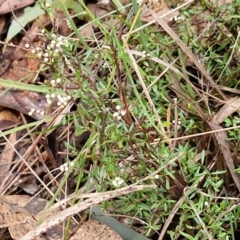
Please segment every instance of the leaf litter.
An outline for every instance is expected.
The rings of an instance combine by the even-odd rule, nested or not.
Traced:
[[[40,198],[31,199],[27,195],[23,196],[17,194],[20,188],[30,195],[35,194],[38,190],[37,182],[41,180],[48,198],[59,184],[50,171],[56,168],[55,152],[57,143],[49,139],[55,134],[53,130],[47,134],[50,148],[43,153],[42,146],[38,146],[44,134],[40,134],[37,138],[30,138],[24,143],[16,140],[25,139],[29,132],[24,130],[19,133],[14,132],[9,135],[1,154],[0,161],[1,176],[0,181],[2,194],[9,194],[0,198],[0,223],[2,228],[8,228],[12,239],[20,239],[24,240],[31,239],[62,239],[63,230],[62,222],[66,223],[69,217],[73,217],[99,203],[136,191],[155,188],[155,185],[133,185],[113,191],[97,194],[73,205],[69,204],[68,207],[61,207],[57,204],[50,207],[49,214],[45,214],[45,207],[48,201]],[[196,103],[199,115],[212,131],[229,172],[234,183],[239,193],[240,189],[240,178],[235,172],[235,165],[227,134],[222,125],[223,121],[238,111],[239,107],[239,98],[232,98],[225,94],[223,87],[215,83],[211,76],[189,48],[178,36],[172,26],[172,19],[179,15],[180,8],[171,9],[165,1],[161,1],[154,6],[147,4],[142,6],[141,20],[145,23],[144,28],[153,24],[157,25],[169,35],[183,51],[188,59],[189,65],[194,65],[206,80],[208,85],[215,89],[224,105],[215,113],[211,120],[202,110],[200,106]],[[43,27],[49,27],[53,22],[53,18],[43,14],[35,20],[34,15],[27,23],[34,20],[30,27],[21,26],[24,30],[24,36],[19,40],[14,34],[10,34],[6,41],[12,40],[14,44],[7,44],[2,55],[3,60],[0,67],[0,74],[2,79],[33,84],[36,79],[42,66],[42,62],[32,56],[31,50],[26,47],[30,41],[32,49],[45,46],[49,40],[43,37],[41,31]],[[44,94],[11,88],[1,87],[1,106],[11,112],[10,108],[19,113],[18,117],[6,113],[0,123],[0,127],[2,131],[9,128],[13,125],[25,124],[30,119],[26,116],[32,108],[50,113],[56,110],[56,103],[49,108]],[[72,235],[71,239],[123,239],[106,225],[92,220],[77,224],[78,220],[71,222],[70,231]],[[179,199],[179,205],[176,204],[176,212],[184,200],[182,195],[188,184],[179,172],[171,177],[169,195],[173,199]],[[0,1],[0,11],[1,15],[20,9],[23,20],[26,13],[23,8],[30,5],[35,1]],[[96,17],[101,17],[114,9],[110,3],[102,2],[87,5]],[[45,130],[58,124],[63,118],[56,121],[57,117],[52,117],[46,122],[41,122],[35,129]],[[29,171],[49,176],[43,180],[28,176],[22,183],[16,181],[14,191],[11,182],[14,178],[24,179],[24,175],[30,175]],[[93,37],[98,26],[90,23],[79,31],[87,38]],[[65,17],[63,13],[59,11],[58,28],[62,35],[66,36],[70,33],[65,21],[60,22]],[[14,165],[18,160],[15,153],[22,151],[21,155],[29,162],[29,169],[25,169],[19,164]],[[200,35],[210,28],[207,22],[200,23],[194,21],[201,31]],[[178,80],[175,79],[174,91],[180,96],[184,95],[180,85],[176,85]],[[111,21],[106,18],[104,22],[106,28],[110,29]],[[168,59],[164,58],[165,64],[173,72],[177,70],[167,63]],[[124,119],[130,126],[133,122],[132,116]],[[44,119],[40,114],[36,114],[32,117],[38,120]],[[16,178],[14,168],[23,173]],[[231,1],[224,1],[218,4],[231,4]],[[193,1],[185,1],[184,6],[193,3]],[[58,114],[63,116],[65,112],[59,110]],[[130,47],[126,45],[127,52],[131,53]],[[154,143],[154,135],[148,136]],[[12,191],[14,201],[9,198]],[[120,20],[114,23],[120,25]],[[123,91],[120,95],[125,98]],[[123,5],[130,4],[124,1]],[[1,21],[5,24],[4,17]],[[50,189],[46,186],[50,183]],[[40,208],[36,212],[36,206]],[[42,222],[39,226],[39,218]],[[131,60],[135,61],[134,55]],[[172,141],[170,138],[165,141]],[[37,153],[33,153],[35,148]],[[163,237],[163,232],[159,238]],[[63,146],[61,150],[65,150]]]

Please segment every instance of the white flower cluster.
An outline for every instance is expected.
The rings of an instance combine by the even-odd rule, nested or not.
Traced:
[[[64,163],[64,164],[59,167],[61,168],[59,168],[61,172],[68,172],[69,171],[69,167],[73,167],[74,166],[74,162],[70,162],[72,163]]]
[[[58,57],[60,52],[62,52],[62,45],[67,46],[69,45],[69,41],[65,38],[62,36],[58,36],[58,38],[55,34],[51,34],[51,39],[52,39],[46,48],[47,49],[42,49],[41,47],[37,47],[32,49],[31,50],[32,53],[37,55],[38,58],[43,60],[44,63],[49,63],[54,61],[55,60],[53,59]],[[27,44],[25,44],[25,48],[29,50],[30,46],[27,42]],[[51,58],[51,62],[50,60]]]
[[[184,20],[184,17],[180,16],[176,16],[172,17],[168,20],[172,21],[176,21],[175,22],[179,21]]]
[[[114,116],[117,120],[121,120],[122,116],[126,115],[126,110],[124,110],[121,106],[117,105],[116,108],[117,111],[113,113],[113,118]]]
[[[48,104],[50,105],[52,103],[56,96],[53,92],[52,94],[46,94],[46,99]]]
[[[122,178],[118,177],[116,177],[112,182],[112,183],[116,188],[121,186],[124,182],[124,180]]]
[[[63,107],[62,108],[66,106],[71,99],[71,96],[67,95],[68,96],[58,95],[57,96],[53,93],[51,94],[46,94],[47,103],[50,105],[56,97],[58,100],[57,104],[59,107]]]
[[[181,121],[179,119],[177,122],[177,125],[181,125]],[[175,120],[173,120],[172,123],[175,124]]]
[[[146,51],[144,49],[142,52],[142,57],[144,58],[151,57],[151,54],[150,53],[146,53]]]
[[[39,114],[43,116],[44,116],[45,112],[44,114],[44,111],[38,110],[40,109],[37,110],[33,108],[28,112],[29,117],[30,115],[31,117],[34,113]]]
[[[68,96],[57,95],[58,100],[57,104],[58,106],[63,108],[64,107],[66,106],[71,99],[71,96],[67,95]]]
[[[182,124],[180,120],[178,120],[177,123],[177,129],[180,130],[181,128],[181,124]],[[175,126],[175,120],[174,120],[172,122]]]
[[[55,87],[63,81],[59,78],[55,79],[57,80],[51,80],[50,82],[52,87]]]
[[[66,19],[67,26],[71,29],[73,29],[68,19]]]

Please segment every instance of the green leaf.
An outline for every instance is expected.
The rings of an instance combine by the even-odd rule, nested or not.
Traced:
[[[37,92],[44,93],[46,94],[51,92],[51,88],[50,88],[47,86],[41,85],[43,86],[38,85],[23,83],[24,82],[19,82],[15,81],[2,79],[0,77],[0,85],[7,88],[19,89],[28,91],[32,91]],[[53,92],[58,95],[58,94],[62,94],[65,92],[61,89],[55,89],[57,90]]]
[[[93,216],[92,218],[97,220],[102,223],[105,224],[114,230],[125,240],[149,240],[151,239],[147,238],[136,232],[130,228],[124,225],[115,219],[111,217],[104,215],[104,212],[99,208],[95,206],[93,206],[92,209]]]
[[[42,15],[46,13],[45,12],[39,5],[40,4],[36,4],[32,7],[28,7],[24,9],[24,12],[22,16],[18,18],[13,20],[9,28],[7,35],[6,41],[7,43],[11,41],[11,39],[17,35],[26,25],[27,24]]]

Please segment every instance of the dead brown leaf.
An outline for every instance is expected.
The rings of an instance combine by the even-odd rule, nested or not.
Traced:
[[[0,200],[2,200],[10,204],[16,205],[21,208],[22,208],[30,201],[31,197],[27,195],[3,195],[5,196],[0,196]]]
[[[87,24],[83,26],[80,30],[81,35],[87,38],[89,38],[93,36],[94,31],[96,28],[97,27],[96,24],[92,23],[94,24]],[[96,4],[90,3],[88,4],[87,5],[88,9],[91,11],[96,18],[100,17],[104,15],[108,12],[107,10],[103,9]],[[88,19],[84,19],[87,21],[88,21]]]
[[[11,235],[13,239],[19,239],[23,234],[27,234],[27,232],[34,228],[37,224],[37,214],[45,208],[47,201],[43,199],[32,197],[25,195],[6,195],[0,197],[0,228],[8,228]],[[33,239],[48,239],[61,240],[63,232],[63,226],[57,225],[46,231],[44,238],[38,237]],[[47,214],[53,216],[62,210],[61,208],[57,208],[53,211],[48,211]]]
[[[6,71],[9,67],[11,63],[11,60],[8,53],[3,53],[5,54],[1,54],[0,57],[0,76],[2,76]]]
[[[1,15],[14,11],[18,9],[23,8],[32,4],[36,1],[34,0],[1,0],[0,3],[0,15]]]
[[[3,188],[2,184],[3,184],[5,179],[9,172],[11,165],[12,162],[14,157],[15,152],[13,148],[11,147],[16,143],[17,139],[16,136],[16,132],[13,132],[9,137],[8,142],[6,142],[3,152],[0,156],[0,188]]]
[[[162,19],[167,22],[170,22],[170,19],[174,17],[179,15],[179,13],[178,11],[174,11],[171,13],[169,13],[171,9],[168,6],[165,1],[161,1],[156,3],[156,1],[149,1],[149,4],[145,5],[143,5],[142,10],[143,8],[141,15],[141,20],[144,22],[151,22],[155,18],[149,13],[148,8],[151,8],[156,14],[159,17],[166,14],[168,15]],[[167,14],[168,13],[170,14]]]
[[[35,228],[36,224],[36,221],[31,214],[30,214],[24,209],[17,206],[4,201],[4,200],[0,199],[0,216],[1,221],[4,221],[4,225],[0,227],[8,227],[10,233],[13,239],[14,239],[18,240],[28,232]],[[39,236],[33,239],[39,240],[43,240],[44,238],[43,238]]]
[[[38,72],[41,62],[37,59],[31,56],[30,50],[25,50],[25,44],[29,43],[34,47],[38,47],[44,44],[45,39],[39,37],[42,27],[50,24],[50,20],[48,16],[44,15],[36,20],[26,34],[22,39],[19,45],[12,54],[12,47],[8,46],[5,52],[11,52],[11,58],[13,61],[10,66],[4,73],[2,76],[3,79],[17,81],[21,80],[26,83],[33,82]],[[1,105],[14,109],[27,115],[31,108],[42,110],[46,110],[48,105],[47,104],[44,94],[34,93],[26,91],[22,91],[14,89],[7,91],[2,87],[0,87],[0,93],[1,91],[0,97]],[[42,116],[39,114],[35,119],[42,119]]]
[[[101,223],[97,221],[87,221],[82,224],[74,235],[74,236],[69,239],[74,240],[122,240],[122,239],[116,232],[106,225]]]
[[[35,21],[31,27],[26,33],[26,34],[22,39],[18,46],[15,50],[12,57],[13,61],[11,65],[8,69],[2,76],[3,79],[7,79],[14,80],[18,81],[22,79],[25,82],[33,82],[33,80],[38,70],[41,63],[37,58],[31,57],[31,53],[30,50],[25,49],[25,45],[30,43],[32,47],[39,47],[44,44],[44,39],[40,37],[39,36],[39,32],[40,33],[43,26],[48,26],[46,25],[50,24],[50,20],[48,16],[46,15],[42,15]],[[9,46],[6,50],[7,53],[10,47]]]
[[[20,122],[18,118],[17,114],[14,113],[14,112],[4,108],[0,112],[0,129],[3,130],[4,130],[15,127],[18,124],[20,124]]]

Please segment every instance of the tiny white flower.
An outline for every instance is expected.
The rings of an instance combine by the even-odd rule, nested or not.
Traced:
[[[51,43],[50,44],[54,46],[56,43],[56,41],[55,40],[51,40]]]
[[[26,45],[25,43],[25,48],[27,48],[27,50],[30,46],[31,45],[27,43]]]
[[[38,110],[37,108],[36,113],[39,114],[40,112],[39,108]]]
[[[60,171],[63,172],[65,171],[65,169],[63,165],[60,166]]]
[[[64,98],[62,97],[60,97],[59,100],[60,103],[63,103],[64,102]]]
[[[124,180],[119,177],[116,177],[112,182],[112,184],[116,187],[120,187],[124,182]]]
[[[58,36],[57,40],[60,42],[64,40],[64,37],[62,36]]]
[[[113,115],[113,117],[118,117],[119,115],[119,113],[118,112],[114,112]]]
[[[137,4],[140,5],[145,1],[143,0],[137,0]]]
[[[48,57],[50,55],[47,53],[48,52],[44,53],[44,57]]]
[[[42,52],[40,52],[36,55],[40,58],[42,57]]]
[[[57,83],[61,83],[61,79],[59,78],[57,78],[56,81]]]
[[[51,98],[55,98],[56,95],[53,93],[49,96],[51,96]]]
[[[74,166],[74,162],[72,162],[69,164],[72,168]]]
[[[49,61],[49,59],[45,57],[44,60],[45,63]]]
[[[208,206],[209,203],[206,201],[204,203],[205,206]]]
[[[33,49],[30,51],[34,54],[37,52],[35,51],[37,50]]]
[[[56,45],[57,48],[60,48],[62,44],[61,42],[58,42]]]
[[[159,179],[160,176],[157,174],[153,177],[156,179]]]
[[[126,115],[126,111],[125,110],[121,110],[120,112],[121,116],[122,116]]]
[[[121,116],[117,116],[117,120],[121,120]]]
[[[52,33],[51,36],[52,38],[56,38],[56,34]]]
[[[109,107],[107,107],[103,110],[106,112],[109,112],[110,111]]]
[[[31,116],[33,115],[33,112],[29,111],[28,115]]]
[[[50,82],[52,86],[56,86],[56,81],[55,80],[51,80],[51,82]]]
[[[54,54],[57,54],[61,51],[59,49],[55,49],[54,52]]]
[[[48,94],[46,94],[46,98],[49,99],[50,97],[50,95]]]
[[[116,108],[116,110],[120,110],[121,108],[121,106],[117,105]]]

